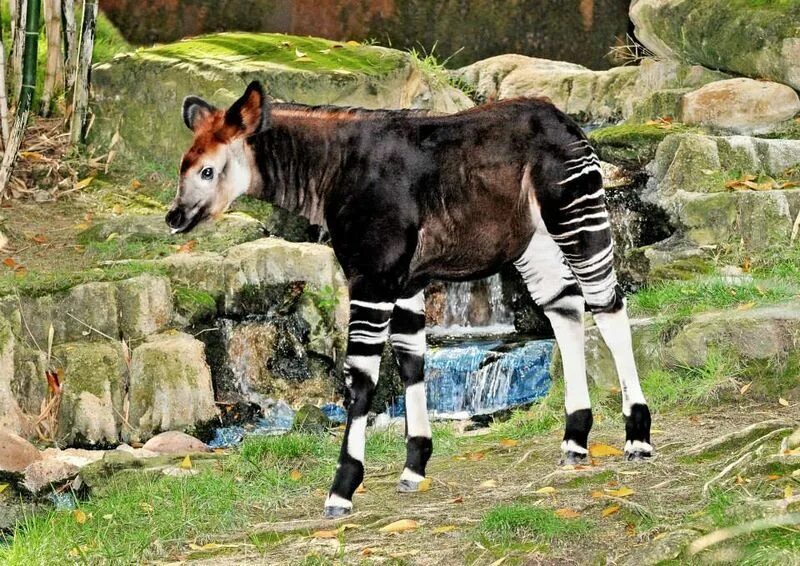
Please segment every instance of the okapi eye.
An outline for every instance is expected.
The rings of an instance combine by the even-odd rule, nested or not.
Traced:
[[[201,172],[201,178],[204,180],[212,180],[214,176],[214,172],[213,168],[209,167],[205,167]]]

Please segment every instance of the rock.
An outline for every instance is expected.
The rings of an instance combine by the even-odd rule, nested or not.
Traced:
[[[182,432],[173,430],[161,433],[153,437],[146,442],[141,450],[151,453],[158,454],[185,454],[195,452],[211,452],[210,448],[204,443],[198,439]],[[129,453],[136,455],[132,448]]]
[[[732,2],[728,0],[635,0],[630,7],[630,16],[635,26],[635,35],[647,48],[662,58],[688,61],[745,76],[772,80],[800,89],[800,68],[797,64],[800,54],[800,5],[794,2]]]
[[[123,452],[131,455],[137,458],[150,458],[158,456],[158,452],[153,451],[142,448],[134,448],[127,444],[123,443],[116,448],[117,451]]]
[[[304,404],[297,412],[292,427],[292,431],[311,433],[323,433],[329,428],[331,423],[328,418],[320,408],[310,404]]]
[[[146,440],[161,430],[176,430],[190,428],[215,418],[218,414],[214,399],[210,370],[206,362],[203,343],[184,333],[158,335],[133,350],[130,369],[129,388],[130,407],[128,421],[133,429],[124,431],[123,437],[127,442]]]
[[[13,433],[26,433],[29,423],[22,413],[12,390],[12,381],[15,371],[14,357],[15,339],[10,326],[4,319],[0,318],[0,430],[4,428]]]
[[[47,354],[43,351],[25,348],[17,344],[14,353],[14,372],[11,382],[11,390],[22,412],[28,415],[38,415],[42,407],[42,403],[47,396],[48,386],[46,377],[47,363]]]
[[[119,442],[120,425],[124,412],[123,401],[123,384],[126,368],[121,344],[117,342],[82,342],[61,345],[53,349],[54,358],[63,362],[62,394],[58,417],[58,438],[67,444],[96,446],[115,445]]]
[[[52,486],[59,486],[71,480],[78,475],[80,468],[72,463],[56,459],[49,459],[32,463],[25,468],[23,486],[33,494],[37,494],[43,490]]]
[[[105,452],[101,450],[90,450],[74,448],[70,448],[63,450],[56,448],[49,448],[43,451],[42,456],[44,460],[55,460],[73,465],[80,468],[103,458]]]
[[[93,71],[93,105],[97,118],[91,133],[91,143],[107,145],[117,131],[121,137],[120,158],[144,159],[171,168],[177,167],[181,153],[189,146],[190,134],[180,119],[180,102],[186,95],[197,94],[211,99],[220,106],[230,104],[239,97],[248,81],[258,78],[267,86],[271,95],[280,100],[310,104],[333,104],[371,108],[422,108],[442,112],[453,112],[471,107],[472,103],[463,93],[419,66],[407,52],[376,46],[345,46],[340,49],[331,48],[335,42],[316,38],[269,34],[225,33],[195,38],[171,44],[143,49],[116,57],[113,61],[97,65]],[[304,52],[308,59],[298,60],[295,49]],[[128,104],[118,104],[120,99],[128,100]]]
[[[774,131],[782,126],[783,122],[792,118],[800,111],[800,98],[792,88],[778,83],[740,78],[711,83],[683,96],[680,119],[683,123],[700,125],[724,131],[742,134],[760,134]]]
[[[679,124],[621,124],[597,129],[589,133],[589,139],[602,160],[633,170],[638,170],[654,159],[660,143],[669,136],[680,133],[686,133],[696,131]]]
[[[61,343],[85,340],[101,340],[116,339],[119,335],[116,288],[114,283],[91,282],[73,287],[66,294],[55,306],[52,320],[55,331],[54,343]],[[46,338],[40,344],[47,344]]]
[[[224,258],[221,254],[208,252],[197,252],[195,253],[175,254],[159,261],[159,265],[165,267],[174,287],[186,287],[194,291],[202,291],[213,297],[220,296],[224,293],[225,276],[222,266]]]
[[[489,58],[455,71],[454,75],[474,89],[475,96],[482,101],[520,97],[546,97],[561,110],[581,121],[606,121],[622,117],[621,101],[633,86],[640,71],[635,67],[619,67],[606,71],[593,71],[576,64],[509,54]]]
[[[42,459],[42,455],[33,445],[23,438],[6,429],[0,428],[0,472],[21,472],[30,464]]]
[[[676,333],[668,343],[663,353],[665,362],[674,367],[702,367],[714,349],[740,362],[759,361],[768,361],[782,358],[794,349],[795,338],[800,332],[800,304],[794,302],[784,304],[759,307],[742,311],[714,312],[698,315]]]
[[[127,340],[143,338],[148,335],[157,333],[165,329],[170,322],[173,314],[172,293],[169,279],[151,275],[143,275],[117,283],[117,295],[120,331]]]

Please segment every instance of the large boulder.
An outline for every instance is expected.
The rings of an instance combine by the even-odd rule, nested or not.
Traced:
[[[119,324],[122,335],[128,339],[140,339],[148,335],[160,332],[170,323],[173,314],[172,293],[169,279],[165,277],[149,275],[143,275],[117,283],[117,293],[119,312]]]
[[[768,79],[800,89],[800,23],[800,3],[789,1],[673,0],[635,0],[630,6],[630,16],[635,26],[635,37],[658,56],[682,60],[751,77]]]
[[[181,153],[187,148],[191,137],[180,116],[181,100],[187,95],[198,94],[211,99],[217,104],[226,106],[238,98],[249,81],[260,78],[275,99],[310,104],[331,104],[372,108],[419,108],[448,113],[473,106],[465,94],[449,85],[446,79],[427,71],[408,53],[376,46],[341,44],[322,39],[273,34],[222,33],[141,50],[116,57],[113,61],[95,66],[92,77],[94,98],[93,107],[97,117],[91,134],[93,143],[108,144],[117,131],[121,137],[120,155],[136,160],[143,159],[172,168],[177,166]]]
[[[145,440],[161,431],[189,429],[209,421],[219,415],[215,403],[210,371],[206,361],[203,343],[185,333],[168,333],[153,337],[147,342],[133,350],[129,378],[129,393],[130,404],[128,422],[131,428],[123,433],[124,440],[137,442]]]
[[[779,129],[785,121],[790,119],[800,112],[800,99],[793,89],[785,85],[767,81],[758,81],[746,78],[739,78],[713,82],[683,96],[680,120],[685,124],[706,126],[713,129],[743,134],[766,133]]]
[[[22,472],[26,467],[32,463],[42,459],[40,452],[31,444],[23,438],[5,429],[0,428],[0,472]]]
[[[124,413],[124,380],[126,368],[122,347],[119,342],[77,342],[57,346],[53,351],[53,358],[58,361],[63,372],[62,393],[58,416],[58,438],[68,445],[96,446],[115,445],[119,442],[120,427]]]

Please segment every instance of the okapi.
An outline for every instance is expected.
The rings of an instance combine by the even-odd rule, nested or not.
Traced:
[[[194,133],[193,144],[181,161],[178,194],[165,219],[174,232],[187,232],[205,218],[221,214],[238,196],[249,194],[305,216],[311,223],[327,227],[336,256],[348,280],[350,299],[349,335],[344,369],[349,398],[348,416],[338,466],[325,506],[326,517],[338,517],[352,511],[352,496],[363,480],[367,415],[377,383],[382,350],[387,337],[391,342],[405,387],[407,459],[398,484],[399,492],[415,492],[423,479],[432,448],[423,371],[426,346],[423,291],[432,279],[458,281],[487,277],[513,262],[551,323],[562,356],[565,382],[566,427],[561,448],[564,463],[579,463],[588,456],[587,439],[593,421],[585,369],[584,342],[584,310],[589,308],[612,355],[619,375],[626,426],[625,456],[629,461],[650,457],[650,414],[637,375],[624,296],[617,283],[613,262],[613,246],[599,160],[579,126],[547,101],[536,99],[505,100],[446,116],[406,110],[370,110],[271,103],[257,81],[225,112],[194,96],[184,99],[183,120]]]

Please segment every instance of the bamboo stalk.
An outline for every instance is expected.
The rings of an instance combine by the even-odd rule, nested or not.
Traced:
[[[63,82],[63,60],[61,52],[61,0],[43,0],[43,5],[45,16],[45,25],[47,44],[47,53],[46,68],[41,103],[41,115],[46,117],[50,114],[51,102],[56,90]]]
[[[2,33],[2,18],[0,15],[0,132],[2,135],[2,144],[4,148],[7,144],[9,135],[8,126],[8,103],[6,81],[5,39]]]
[[[65,92],[69,101],[71,98],[71,90],[74,85],[75,79],[76,65],[78,53],[77,30],[75,14],[74,0],[62,0],[61,6],[63,35]]]
[[[83,18],[80,42],[80,53],[78,61],[74,91],[74,98],[71,128],[71,140],[73,144],[83,141],[86,133],[89,91],[91,72],[91,65],[94,43],[98,4],[98,0],[84,0]]]
[[[13,96],[20,92],[22,83],[23,65],[23,58],[26,40],[25,34],[27,27],[27,0],[15,0],[15,19],[12,23],[12,40],[10,57],[11,61],[10,91]]]
[[[8,195],[7,187],[16,158],[23,139],[35,91],[38,43],[38,24],[40,12],[40,0],[29,0],[26,9],[26,27],[24,35],[24,53],[22,85],[20,92],[14,124],[0,167],[0,200]]]

